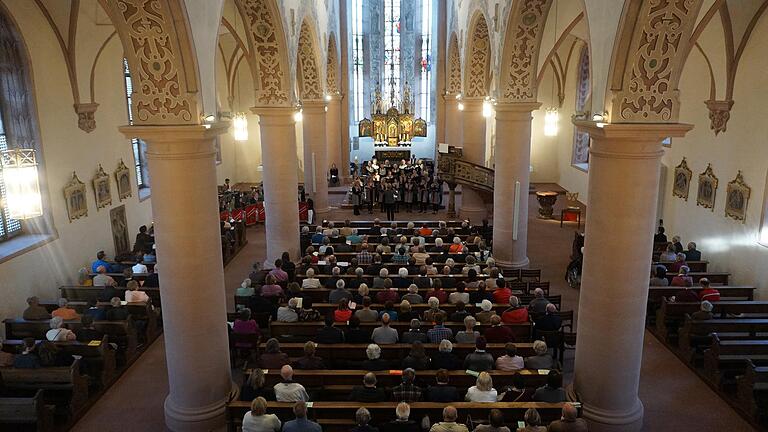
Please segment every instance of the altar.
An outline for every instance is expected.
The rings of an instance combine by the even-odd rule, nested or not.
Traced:
[[[389,160],[393,162],[399,162],[400,160],[404,160],[409,161],[411,157],[411,151],[407,149],[403,149],[399,148],[395,149],[381,149],[377,148],[375,151],[375,155],[378,161],[382,161]]]

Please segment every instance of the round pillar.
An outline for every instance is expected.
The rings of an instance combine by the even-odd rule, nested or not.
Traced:
[[[327,102],[326,123],[326,141],[328,169],[330,169],[331,164],[335,164],[339,171],[340,181],[344,174],[349,171],[348,164],[345,168],[342,164],[341,115],[341,99],[340,95],[331,95]]]
[[[477,98],[463,99],[464,109],[461,116],[461,124],[463,158],[472,163],[484,166],[486,141],[486,123],[482,113],[483,99]],[[470,187],[462,185],[462,194],[461,207],[459,213],[461,218],[468,219],[477,224],[488,216],[483,198],[478,192]]]
[[[498,103],[496,107],[496,122],[495,171],[494,178],[501,180],[494,183],[493,238],[495,260],[502,268],[517,268],[526,267],[529,263],[527,251],[528,199],[530,168],[530,155],[532,111],[539,108],[540,103]]]
[[[610,124],[598,128],[591,122],[578,122],[577,126],[587,130],[591,136],[588,208],[590,216],[586,220],[583,272],[579,304],[574,388],[583,406],[583,415],[590,423],[590,430],[594,432],[638,431],[642,428],[643,408],[638,393],[648,291],[648,276],[652,252],[663,137],[682,136],[692,126],[673,124],[636,125],[632,124]]]
[[[147,158],[152,178],[152,209],[160,271],[159,278],[163,292],[162,305],[169,393],[165,401],[165,419],[167,427],[174,431],[206,431],[223,429],[226,422],[226,404],[232,387],[226,326],[226,306],[218,208],[214,138],[227,130],[227,124],[214,124],[207,128],[202,125],[178,126],[128,126],[120,129],[128,137],[141,137],[147,144]],[[205,341],[205,349],[201,349],[201,341]],[[202,264],[206,271],[200,271]]]
[[[329,211],[327,173],[329,168],[328,157],[328,149],[326,143],[326,104],[322,101],[307,101],[302,104],[303,112],[302,128],[304,140],[304,150],[305,188],[311,191],[311,196],[314,201],[315,214],[321,215]]]
[[[259,116],[260,134],[262,150],[265,217],[267,256],[265,263],[269,266],[286,251],[293,257],[300,257],[299,244],[298,185],[298,162],[296,156],[294,109],[290,107],[256,107],[251,110]]]
[[[455,95],[449,95],[444,95],[445,105],[445,143],[453,146],[457,146],[461,144],[462,136],[462,113],[458,108],[459,102]]]

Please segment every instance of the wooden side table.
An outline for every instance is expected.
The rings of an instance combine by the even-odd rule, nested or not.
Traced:
[[[561,210],[560,225],[561,229],[563,226],[564,219],[566,214],[571,214],[576,215],[577,219],[577,230],[580,229],[581,213],[582,213],[580,208],[578,207],[568,207]]]

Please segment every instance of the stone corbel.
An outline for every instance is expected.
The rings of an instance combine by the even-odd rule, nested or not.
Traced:
[[[99,105],[98,103],[78,103],[73,105],[78,117],[78,127],[82,130],[89,133],[96,129],[95,113]]]
[[[707,100],[705,103],[709,111],[709,117],[711,122],[710,127],[716,135],[721,132],[726,132],[727,123],[730,117],[730,111],[734,103],[734,100]]]

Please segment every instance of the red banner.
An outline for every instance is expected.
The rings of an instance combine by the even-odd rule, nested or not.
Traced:
[[[254,225],[258,223],[258,209],[259,205],[254,204],[246,206],[245,211],[246,216],[245,217],[246,222],[246,226]]]
[[[220,212],[220,221],[227,221],[230,219],[230,215],[229,211],[222,211],[224,212]]]
[[[243,220],[245,216],[245,210],[243,209],[234,209],[232,213],[232,219],[239,221]]]

